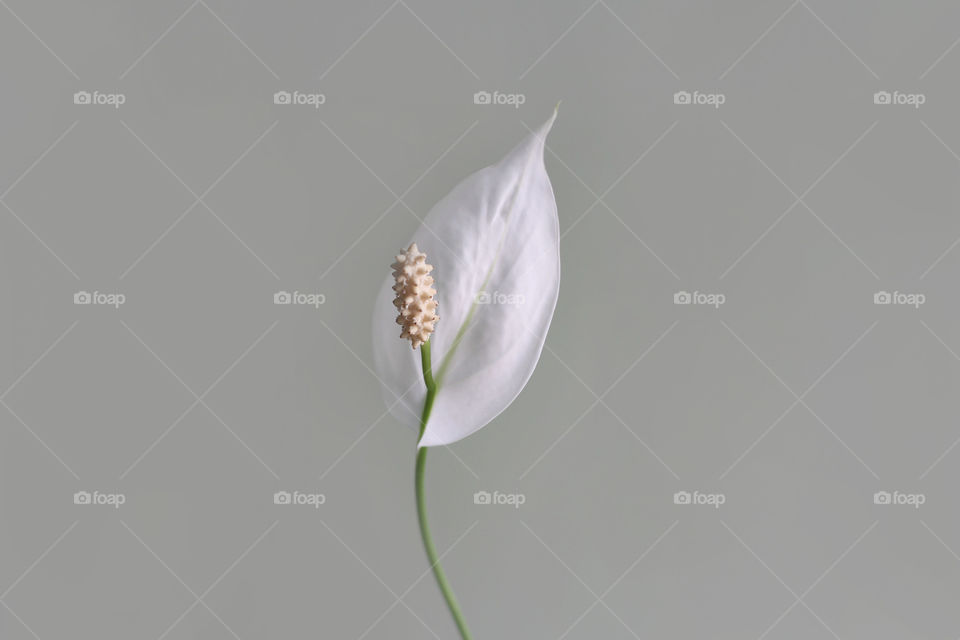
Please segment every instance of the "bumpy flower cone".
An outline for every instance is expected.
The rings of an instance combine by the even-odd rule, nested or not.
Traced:
[[[437,291],[432,287],[434,280],[430,273],[434,267],[426,262],[426,255],[419,250],[416,244],[412,243],[408,249],[397,255],[395,264],[391,265],[395,282],[393,289],[396,295],[394,303],[399,313],[395,321],[402,327],[401,338],[410,340],[414,350],[429,339],[439,318],[435,313],[438,305],[434,297]]]

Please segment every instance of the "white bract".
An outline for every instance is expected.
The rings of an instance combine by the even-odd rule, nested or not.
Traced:
[[[440,317],[430,341],[433,373],[438,388],[430,418],[419,447],[451,444],[477,431],[506,409],[527,383],[539,359],[557,301],[559,286],[559,225],[554,195],[543,161],[545,139],[557,114],[526,138],[497,164],[472,174],[431,209],[413,238],[432,265]],[[406,424],[418,428],[426,394],[419,352],[399,337],[394,304],[394,277],[386,277],[374,308],[373,348],[376,367],[391,414]]]

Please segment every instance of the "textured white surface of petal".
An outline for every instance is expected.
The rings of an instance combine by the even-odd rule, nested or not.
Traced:
[[[412,239],[428,255],[443,316],[430,340],[434,373],[439,386],[429,424],[418,445],[433,446],[451,444],[479,430],[510,405],[526,384],[538,362],[557,301],[559,286],[559,224],[553,191],[543,161],[544,141],[557,113],[496,164],[472,174],[431,209]],[[393,414],[405,424],[418,428],[426,390],[422,377],[419,352],[411,350],[407,342],[398,338],[393,320],[394,278],[386,277],[374,308],[373,348],[377,372],[385,386],[384,397]]]

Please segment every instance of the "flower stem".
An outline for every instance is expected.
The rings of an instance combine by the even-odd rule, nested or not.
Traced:
[[[471,635],[464,620],[463,615],[439,561],[429,528],[426,511],[424,488],[425,465],[428,447],[421,447],[417,453],[415,476],[415,488],[418,519],[425,550],[440,589],[463,640],[471,640]],[[429,341],[421,345],[421,356],[424,380],[427,390],[421,422],[420,435],[422,437],[429,419],[437,389],[432,373]]]

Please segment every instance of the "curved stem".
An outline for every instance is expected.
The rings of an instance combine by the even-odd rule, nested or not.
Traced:
[[[415,474],[415,488],[418,519],[425,550],[440,589],[463,640],[471,640],[471,636],[451,587],[440,564],[429,528],[426,511],[424,487],[425,466],[428,447],[421,447],[417,454]],[[430,346],[428,341],[421,346],[421,355],[424,378],[427,390],[421,422],[420,436],[422,437],[431,412],[437,388],[433,378],[430,360]]]

